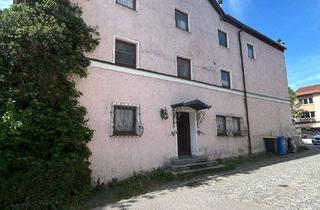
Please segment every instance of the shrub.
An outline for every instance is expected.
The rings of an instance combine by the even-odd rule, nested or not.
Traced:
[[[75,89],[75,84],[70,78],[74,75],[81,77],[86,76],[86,71],[89,61],[83,54],[94,50],[98,43],[96,30],[90,27],[82,20],[80,8],[66,0],[39,0],[37,1],[27,1],[13,6],[9,9],[0,11],[0,209],[67,209],[77,204],[79,200],[86,196],[90,189],[90,173],[88,160],[90,152],[86,145],[91,139],[93,132],[86,125],[86,109],[78,104],[79,92]]]

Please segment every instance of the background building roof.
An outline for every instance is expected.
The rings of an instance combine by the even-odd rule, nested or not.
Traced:
[[[297,95],[298,96],[309,95],[311,94],[320,93],[320,85],[312,85],[314,86],[309,86],[300,88],[296,91]]]

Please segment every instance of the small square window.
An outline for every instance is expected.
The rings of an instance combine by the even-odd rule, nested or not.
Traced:
[[[255,57],[254,51],[254,47],[252,45],[248,44],[247,46],[248,50],[248,57],[252,59],[256,58]]]
[[[309,104],[313,104],[313,98],[309,98]]]
[[[114,108],[113,136],[133,136],[137,135],[137,107],[133,106],[125,106],[115,105]]]
[[[136,44],[126,42],[118,40],[116,40],[115,53],[115,64],[126,67],[135,68],[136,68]]]
[[[227,48],[228,46],[227,33],[226,33],[222,31],[218,30],[219,44],[221,46],[223,46]]]
[[[124,6],[133,10],[136,10],[136,0],[116,0],[116,3],[120,5]]]
[[[310,112],[311,118],[315,118],[315,112]]]
[[[191,77],[191,61],[188,59],[186,59],[178,57],[177,60],[177,67],[178,77],[184,78],[185,79],[189,79],[190,81]]]
[[[304,104],[308,104],[308,99],[304,99],[303,102]]]
[[[217,135],[220,136],[225,136],[227,135],[226,124],[226,117],[224,116],[218,116],[216,117],[217,129]]]
[[[231,89],[231,84],[230,73],[226,71],[221,70],[221,75],[222,87],[226,88]]]
[[[176,9],[175,11],[175,15],[176,27],[186,31],[189,31],[189,25],[188,18],[188,14],[187,14]]]

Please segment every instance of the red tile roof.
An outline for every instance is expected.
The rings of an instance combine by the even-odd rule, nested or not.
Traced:
[[[299,88],[296,92],[298,97],[299,96],[308,95],[313,94],[320,93],[320,85],[316,85],[312,86],[305,87]]]

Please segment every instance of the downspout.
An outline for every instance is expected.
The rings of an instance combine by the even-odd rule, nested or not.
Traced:
[[[246,115],[246,119],[248,131],[248,147],[249,155],[253,154],[252,153],[252,145],[251,136],[250,127],[249,116],[248,101],[247,92],[246,81],[245,72],[243,56],[242,46],[241,33],[242,31],[243,33],[243,29],[241,29],[238,33],[239,42],[240,52],[241,63],[242,73],[243,80],[244,96],[245,109]]]

